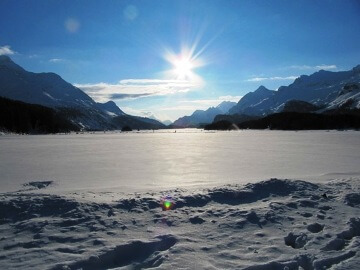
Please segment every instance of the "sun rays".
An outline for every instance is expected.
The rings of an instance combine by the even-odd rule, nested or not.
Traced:
[[[165,55],[165,59],[171,64],[172,68],[166,72],[169,77],[176,80],[186,81],[198,84],[203,82],[202,78],[194,71],[205,64],[203,60],[199,58],[199,54],[194,54],[194,50],[190,50],[186,48],[182,48],[180,53],[177,54],[169,50]]]

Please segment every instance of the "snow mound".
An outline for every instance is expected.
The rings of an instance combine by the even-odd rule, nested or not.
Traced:
[[[355,206],[359,206],[360,204],[360,193],[350,193],[345,195],[345,199],[344,200],[347,205],[355,207]]]
[[[29,182],[22,185],[25,187],[29,187],[31,189],[29,190],[38,189],[42,189],[46,188],[54,183],[52,182],[54,181],[31,181],[33,182]]]
[[[147,268],[151,268],[160,266],[165,257],[161,252],[165,251],[172,247],[177,241],[175,237],[171,235],[162,235],[151,241],[146,242],[142,241],[133,241],[127,244],[120,245],[98,255],[93,255],[86,259],[67,265],[60,264],[51,269],[56,270],[66,270],[64,269],[73,270],[79,269],[88,270],[102,270],[131,265],[136,269]]]
[[[185,195],[179,194],[174,198],[175,208],[192,207],[203,207],[210,203],[214,203],[234,205],[253,203],[270,197],[283,196],[287,196],[295,192],[299,192],[300,196],[310,190],[315,190],[319,187],[315,184],[299,180],[293,181],[289,180],[271,179],[263,182],[248,184],[244,186],[230,186],[205,190],[200,193]],[[157,198],[150,198],[145,197],[137,199],[135,198],[120,200],[116,207],[122,209],[130,211],[135,211],[140,209],[145,210],[153,209],[159,207],[160,203]],[[307,204],[304,200],[301,204]],[[307,202],[310,204],[316,204],[313,202]]]
[[[56,216],[67,218],[77,216],[77,213],[79,213],[79,208],[80,204],[78,202],[64,198],[59,196],[51,195],[36,196],[28,195],[23,195],[17,196],[13,195],[11,200],[4,200],[0,201],[0,223],[11,222],[16,222],[34,218]]]

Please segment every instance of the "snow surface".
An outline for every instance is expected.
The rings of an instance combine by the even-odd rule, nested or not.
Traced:
[[[285,131],[250,131],[228,132],[208,132],[191,130],[166,130],[161,132],[127,133],[109,133],[58,135],[30,136],[8,135],[0,136],[0,191],[18,191],[24,182],[39,181],[54,181],[55,184],[47,190],[55,192],[78,189],[117,189],[123,192],[135,192],[139,191],[168,189],[180,187],[207,187],[252,182],[272,178],[311,179],[332,178],[328,174],[360,175],[360,153],[359,149],[360,141],[359,131],[305,131],[301,132]]]
[[[0,135],[0,269],[141,269],[146,268],[175,269],[359,269],[360,221],[359,133],[352,131],[322,131],[302,132],[252,131],[207,133],[193,130],[179,130],[158,132],[108,133],[37,136]],[[172,202],[171,210],[164,211],[163,200]]]
[[[115,193],[92,193],[97,200],[84,199],[82,194],[77,192],[63,196],[24,191],[0,194],[0,262],[2,269],[139,269],[148,268],[171,269],[357,269],[360,262],[360,198],[359,179],[345,180],[334,180],[324,184],[317,184],[296,180],[272,179],[252,184],[224,186],[216,188],[193,191],[182,189],[176,189],[165,192],[136,194],[127,198]],[[164,211],[160,204],[164,196],[171,199],[174,204],[172,210]],[[112,201],[100,202],[98,198],[112,196]]]

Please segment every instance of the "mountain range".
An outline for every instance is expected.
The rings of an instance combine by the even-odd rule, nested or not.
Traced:
[[[165,125],[155,120],[142,117],[132,116],[125,113],[112,101],[104,103],[97,103],[83,91],[62,79],[60,76],[54,73],[35,73],[27,71],[15,63],[7,56],[0,55],[0,96],[6,98],[31,104],[36,104],[51,108],[81,129],[92,130],[105,130],[120,129],[125,126],[132,124],[132,128],[143,129],[153,129],[164,128]]]
[[[310,75],[303,75],[294,80],[289,86],[282,86],[277,90],[270,90],[263,86],[258,87],[255,91],[248,93],[241,98],[238,103],[225,101],[215,107],[211,107],[206,110],[197,110],[189,116],[185,116],[176,120],[170,127],[196,127],[218,121],[225,121],[236,123],[253,120],[276,113],[285,112],[312,113],[326,113],[331,111],[360,109],[360,64],[351,70],[336,72],[321,70]],[[98,103],[80,89],[67,82],[55,73],[35,73],[27,71],[15,63],[8,56],[0,55],[0,97],[31,104],[41,105],[51,109],[51,113],[57,116],[53,119],[62,119],[61,123],[68,121],[67,127],[74,126],[81,130],[106,130],[121,129],[126,126],[135,129],[152,129],[167,128],[164,124],[152,117],[146,117],[132,116],[125,113],[112,101],[104,103]],[[4,101],[7,107],[15,106],[23,111],[32,111],[36,115],[44,116],[43,109],[35,108],[8,101]]]
[[[185,116],[178,119],[172,124],[172,126],[177,127],[196,127],[201,124],[204,124],[211,123],[217,115],[226,113],[230,110],[229,109],[236,105],[236,102],[224,101],[219,104],[219,105],[215,107],[211,107],[206,110],[196,110],[193,114],[189,116]]]
[[[266,87],[262,86],[261,86],[253,92],[250,92],[243,96],[240,100],[236,105],[229,109],[229,114],[250,114],[248,115],[254,114],[252,108],[263,101],[275,95],[276,91],[267,89]]]
[[[333,110],[347,110],[360,109],[360,64],[349,71],[334,72],[321,70],[310,75],[303,75],[297,78],[293,83],[288,86],[282,86],[277,90],[271,90],[263,86],[258,87],[255,91],[248,93],[241,98],[237,104],[219,113],[218,107],[212,107],[204,111],[198,110],[189,116],[182,117],[175,121],[174,125],[187,127],[199,125],[201,123],[208,123],[220,121],[226,121],[234,123],[239,123],[245,121],[253,120],[275,113],[283,112],[316,113],[321,113]]]
[[[285,107],[288,112],[290,104],[286,103],[291,102],[295,105],[294,101],[298,101],[297,107],[300,101],[304,102],[300,106],[304,106],[305,102],[311,105],[318,107],[319,112],[333,109],[342,108],[353,109],[360,108],[360,65],[359,65],[348,71],[333,72],[329,71],[321,70],[310,75],[303,75],[297,78],[293,83],[288,86],[281,86],[277,91],[271,90],[261,86],[256,90],[245,95],[234,107],[229,110],[229,114],[242,114],[262,116],[283,111]]]

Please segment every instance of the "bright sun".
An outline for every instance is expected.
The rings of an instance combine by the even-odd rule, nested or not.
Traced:
[[[204,65],[204,63],[199,57],[200,53],[194,54],[194,48],[190,49],[182,48],[179,54],[175,54],[175,53],[171,51],[167,51],[164,57],[172,66],[172,69],[167,71],[168,73],[168,77],[178,80],[187,81],[194,83],[194,81],[198,83],[202,81],[201,77],[194,72],[195,69]]]
[[[183,58],[182,58],[175,60],[173,63],[175,69],[174,70],[175,74],[179,77],[181,78],[188,77],[191,73],[194,66],[191,60],[192,59]]]

